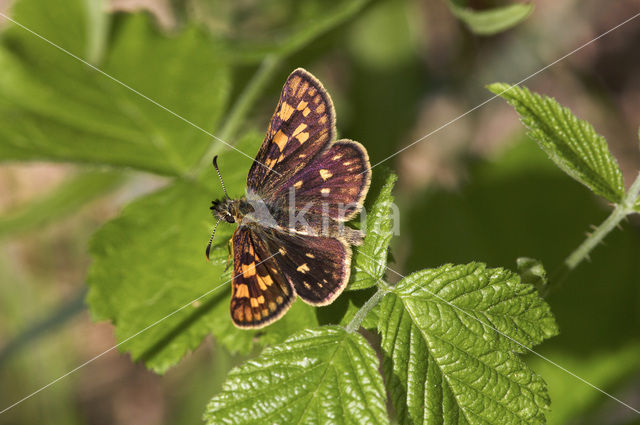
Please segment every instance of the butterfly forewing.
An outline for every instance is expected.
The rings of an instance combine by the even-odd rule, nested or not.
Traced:
[[[341,140],[336,142],[290,179],[276,194],[276,198],[281,199],[282,208],[288,211],[291,201],[295,201],[294,210],[304,209],[311,225],[317,227],[317,220],[327,217],[333,220],[344,221],[349,220],[360,211],[370,183],[370,170],[367,152],[361,144],[348,140]],[[296,191],[291,194],[291,187]],[[285,215],[285,220],[290,217]]]
[[[282,316],[290,306],[295,296],[295,292],[282,271],[276,259],[278,255],[277,250],[273,253],[268,250],[264,241],[260,238],[247,226],[239,226],[232,237],[234,270],[232,284],[232,295],[230,309],[232,319],[237,326],[245,328],[257,328],[265,326]]]
[[[335,114],[332,102],[328,94],[319,81],[304,69],[299,68],[292,72],[285,83],[276,109],[271,119],[265,139],[248,174],[247,183],[248,189],[258,194],[265,200],[273,199],[274,192],[279,189],[288,178],[303,168],[335,138]]]

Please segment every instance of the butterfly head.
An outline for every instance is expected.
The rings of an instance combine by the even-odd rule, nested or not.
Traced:
[[[226,198],[224,199],[216,200],[212,201],[212,204],[210,208],[214,216],[221,220],[224,220],[229,223],[233,223],[236,222],[236,211],[235,201]]]

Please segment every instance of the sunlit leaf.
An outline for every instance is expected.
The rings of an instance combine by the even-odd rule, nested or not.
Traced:
[[[615,203],[619,202],[626,196],[621,172],[616,160],[610,153],[606,140],[594,130],[591,124],[576,117],[568,108],[564,107],[551,98],[533,93],[526,88],[500,83],[495,83],[488,86],[489,90],[505,99],[515,108],[523,123],[529,130],[528,134],[540,147],[562,170],[597,194]]]
[[[395,210],[393,206],[394,199],[391,193],[397,178],[396,174],[389,174],[375,200],[364,213],[366,218],[366,235],[362,245],[354,249],[353,270],[349,288],[354,290],[366,288],[374,285],[383,278],[386,271],[388,249],[393,233],[394,220],[399,218],[394,216]]]
[[[209,424],[292,424],[321,424],[326,423],[359,424],[363,423],[382,424],[389,423],[386,408],[386,397],[382,379],[378,371],[378,358],[365,339],[357,333],[347,333],[342,327],[321,327],[300,332],[281,344],[268,348],[257,358],[230,372],[221,392],[210,401],[205,414],[205,421]]]
[[[219,44],[204,32],[194,27],[189,27],[176,36],[167,36],[154,27],[149,17],[143,14],[122,16],[111,37],[108,52],[102,55],[101,34],[95,34],[96,29],[87,27],[84,17],[96,15],[85,10],[85,2],[72,2],[63,9],[31,0],[20,0],[15,7],[14,20],[80,58],[105,56],[104,62],[97,64],[106,73],[201,128],[200,130],[65,53],[26,30],[10,24],[2,36],[0,47],[0,111],[4,119],[0,131],[0,160],[46,160],[96,163],[132,167],[163,174],[184,175],[208,148],[212,138],[201,130],[212,132],[223,113],[230,90],[230,67],[219,59]]]
[[[401,423],[428,424],[434,423],[507,424],[521,423],[542,424],[550,402],[544,381],[527,366],[517,353],[521,353],[557,333],[557,328],[548,306],[538,295],[534,287],[520,283],[518,276],[501,269],[488,269],[481,263],[455,266],[448,265],[415,273],[405,278],[383,299],[379,322],[384,356],[383,367],[390,394]]]

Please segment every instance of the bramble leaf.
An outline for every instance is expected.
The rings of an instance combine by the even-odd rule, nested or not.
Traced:
[[[509,29],[517,25],[526,19],[532,12],[534,7],[532,3],[520,3],[484,10],[474,10],[468,7],[463,6],[460,1],[453,0],[449,0],[449,5],[450,9],[455,16],[463,21],[469,28],[473,32],[480,35],[492,35]]]
[[[116,338],[120,342],[145,329],[151,327],[120,346],[121,350],[130,352],[134,360],[142,360],[149,367],[160,374],[176,363],[188,352],[196,348],[209,333],[213,334],[223,346],[234,352],[238,351],[248,353],[255,344],[280,342],[296,330],[317,324],[313,308],[301,302],[294,303],[290,312],[277,322],[259,332],[240,330],[233,326],[229,314],[230,275],[222,277],[228,256],[228,243],[235,226],[221,223],[217,231],[210,263],[205,260],[204,252],[214,221],[208,209],[211,200],[222,195],[220,187],[215,193],[201,182],[217,183],[217,177],[211,166],[199,182],[179,180],[160,190],[137,200],[125,208],[121,216],[105,224],[93,237],[90,248],[93,261],[88,276],[89,293],[88,301],[94,320],[111,320],[115,325]],[[224,167],[224,164],[251,163],[234,150],[221,156],[220,162],[229,194],[236,197],[243,193],[247,167]],[[244,151],[254,151],[260,139],[251,134],[237,147]],[[206,294],[203,299],[190,303]]]
[[[591,124],[576,117],[568,108],[564,107],[551,98],[533,93],[524,87],[512,86],[502,83],[495,83],[488,86],[489,90],[505,99],[515,108],[523,123],[529,130],[528,134],[558,167],[599,195],[614,203],[618,203],[626,196],[621,172],[617,162],[609,151],[606,141],[601,135],[597,134]]]
[[[366,235],[362,245],[354,249],[354,256],[352,264],[352,274],[348,289],[355,290],[367,288],[375,285],[385,275],[387,262],[388,248],[393,234],[394,216],[392,207],[394,199],[391,193],[398,176],[394,174],[389,174],[376,199],[366,211]]]
[[[15,160],[47,160],[105,164],[136,168],[166,175],[183,175],[202,155],[211,141],[209,136],[156,105],[16,25],[8,25],[2,36],[0,47],[0,112],[5,119],[0,130],[0,161]],[[175,37],[160,34],[146,14],[122,16],[109,39],[111,44],[98,67],[108,74],[204,129],[211,132],[224,111],[230,90],[230,69],[218,56],[219,44],[204,32],[194,27],[189,27]],[[87,24],[88,12],[84,1],[72,1],[63,11],[56,5],[29,0],[20,0],[14,7],[14,20],[80,58],[101,56],[103,37]]]
[[[378,328],[382,335],[383,369],[392,400],[402,423],[424,424],[431,423],[510,424],[521,423],[535,424],[542,423],[550,402],[544,381],[528,367],[517,354],[525,351],[524,347],[531,347],[556,334],[557,328],[549,307],[538,295],[533,286],[522,284],[517,275],[502,269],[487,269],[483,264],[471,263],[467,265],[448,265],[415,273],[403,279],[382,301]]]
[[[383,382],[378,370],[378,359],[374,351],[360,334],[346,332],[343,327],[327,326],[299,332],[281,344],[267,348],[259,357],[246,363],[230,372],[221,392],[211,400],[203,417],[208,424],[253,424],[257,423],[306,424],[333,423],[356,424],[365,423],[384,424],[389,423],[386,410],[386,397]]]

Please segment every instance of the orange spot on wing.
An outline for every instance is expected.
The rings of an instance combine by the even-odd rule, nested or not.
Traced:
[[[280,130],[278,130],[273,139],[273,142],[279,147],[280,151],[283,151],[286,144],[288,140],[288,137]]]
[[[295,136],[300,133],[307,128],[307,124],[303,123],[301,123],[294,131],[292,134],[292,136]]]
[[[268,276],[262,276],[258,275],[257,280],[259,286],[262,291],[266,291],[268,286],[270,286],[274,283],[271,277],[267,275]]]
[[[327,180],[334,175],[328,170],[324,169],[320,169],[319,173],[322,179],[326,181]]]
[[[281,108],[279,112],[279,116],[282,121],[286,121],[290,118],[294,111],[294,108],[286,102],[282,102]]]
[[[256,275],[256,270],[255,263],[253,263],[249,265],[241,264],[242,274],[244,278],[249,278],[255,275]]]
[[[248,286],[245,284],[241,284],[236,288],[235,297],[238,298],[247,298],[249,297],[249,293]]]

